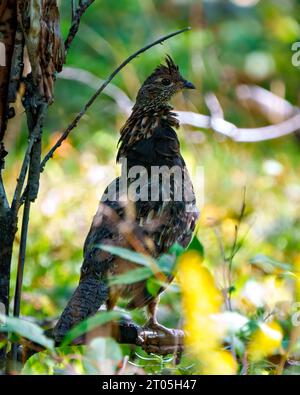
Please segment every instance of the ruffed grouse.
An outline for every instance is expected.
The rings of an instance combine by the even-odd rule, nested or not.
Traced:
[[[83,319],[97,312],[100,306],[105,303],[108,309],[112,309],[120,297],[127,299],[127,309],[147,306],[150,318],[146,325],[153,329],[168,330],[156,321],[156,309],[163,287],[154,295],[148,290],[146,279],[132,284],[124,284],[110,285],[108,277],[116,276],[137,268],[138,265],[104,251],[98,246],[105,244],[127,248],[148,254],[156,258],[167,251],[176,242],[185,247],[189,245],[198,215],[193,189],[185,164],[180,152],[179,140],[173,128],[180,125],[168,103],[173,95],[185,88],[194,89],[194,85],[184,79],[172,59],[168,55],[165,65],[159,65],[145,81],[139,91],[131,114],[120,132],[119,149],[116,160],[122,162],[122,174],[109,185],[102,198],[84,245],[84,257],[79,285],[57,324],[54,333],[58,342],[69,328]],[[165,181],[160,177],[153,177],[152,170],[158,167],[170,173],[169,185],[164,185]],[[138,178],[129,174],[133,169],[145,169],[139,175],[139,188],[131,188]],[[123,181],[123,187],[125,178],[125,198],[120,186]],[[180,169],[182,174],[176,175],[171,169]],[[148,199],[143,198],[143,192],[148,192]],[[166,199],[164,195],[165,190],[170,191]],[[151,199],[153,192],[159,198]],[[172,281],[172,277],[168,276],[168,281]]]

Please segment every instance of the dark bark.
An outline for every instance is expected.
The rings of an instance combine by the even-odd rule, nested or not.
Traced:
[[[16,231],[17,230],[15,218],[12,214],[11,209],[2,207],[0,210],[0,311],[4,314],[8,314],[9,310],[9,295],[10,281],[11,261],[13,248],[13,244]],[[0,350],[0,370],[4,368],[6,349],[6,347],[2,347]],[[0,339],[5,339],[6,335],[5,333],[1,333]]]
[[[7,124],[9,106],[9,102],[7,99],[9,88],[9,83],[10,71],[14,47],[16,28],[17,28],[16,9],[16,0],[2,0],[0,6],[0,37],[1,45],[5,45],[5,66],[0,64],[0,142],[2,141],[4,136]]]
[[[2,208],[0,211],[0,269],[0,302],[4,305],[6,313],[8,311],[9,297],[9,289],[10,267],[13,245],[14,238],[16,231],[16,226],[15,219],[9,209]]]

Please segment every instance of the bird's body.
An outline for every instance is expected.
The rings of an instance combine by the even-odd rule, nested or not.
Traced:
[[[112,309],[120,298],[125,298],[129,309],[147,306],[150,314],[150,324],[158,326],[155,316],[156,306],[159,294],[165,289],[161,287],[154,296],[148,289],[147,281],[143,280],[130,284],[120,284],[110,285],[107,279],[126,273],[137,268],[137,264],[108,253],[99,247],[104,244],[127,248],[150,255],[155,258],[167,252],[174,243],[178,243],[185,247],[189,244],[198,217],[192,183],[180,152],[180,144],[174,128],[179,126],[176,117],[168,103],[170,97],[185,86],[191,88],[191,84],[184,80],[172,60],[167,57],[167,66],[159,66],[145,82],[140,90],[131,115],[121,130],[117,159],[122,165],[122,174],[108,186],[102,198],[84,245],[84,261],[82,266],[80,283],[74,295],[72,308],[76,310],[73,324],[84,316],[90,315],[96,312],[104,302],[108,309]],[[163,87],[170,81],[168,93],[164,92],[158,81]],[[80,301],[87,297],[89,302],[80,307]],[[66,309],[71,310],[70,302]],[[172,280],[171,275],[168,280]]]

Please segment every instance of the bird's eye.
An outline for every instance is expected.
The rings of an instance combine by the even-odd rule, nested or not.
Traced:
[[[162,79],[162,84],[165,86],[167,86],[171,84],[171,81],[169,79],[165,78]]]

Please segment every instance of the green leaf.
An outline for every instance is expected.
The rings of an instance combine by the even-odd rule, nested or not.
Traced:
[[[106,337],[100,337],[92,340],[90,344],[86,347],[84,357],[83,363],[87,374],[115,374],[118,366],[123,357],[121,349],[117,342],[114,339]]]
[[[123,259],[145,266],[149,266],[149,264],[152,259],[152,258],[144,254],[138,253],[134,251],[125,248],[101,244],[96,246],[99,247],[99,248],[114,255],[116,255],[122,258]]]
[[[54,341],[46,336],[45,335],[43,329],[39,326],[35,324],[25,320],[18,318],[14,317],[10,317],[0,314],[0,332],[11,332],[19,335],[38,344],[47,348],[48,349],[53,350],[54,346]]]
[[[163,284],[163,283],[155,278],[149,278],[146,284],[147,290],[151,295],[156,296],[161,288],[162,288]],[[166,284],[165,287],[167,286]]]
[[[121,313],[116,311],[104,311],[100,312],[93,316],[88,318],[81,322],[76,326],[69,331],[64,338],[61,344],[62,347],[71,343],[75,339],[84,334],[94,329],[99,326],[104,324],[112,320],[117,319],[121,317]]]
[[[203,258],[204,256],[204,248],[202,244],[199,240],[197,236],[195,235],[192,240],[188,247],[188,251],[192,250],[196,250]]]
[[[47,350],[35,354],[28,359],[25,364],[22,370],[22,374],[27,375],[41,375],[66,374],[65,370],[70,363],[74,361],[74,355],[79,356],[83,354],[86,348],[86,346],[79,345],[73,346],[57,347],[54,349],[55,355]],[[81,362],[79,358],[76,359],[76,364],[80,364]]]
[[[285,263],[279,262],[269,257],[262,254],[259,254],[254,257],[250,259],[249,263],[257,266],[265,272],[268,273],[273,273],[275,268],[276,269],[280,269],[284,271],[289,271],[293,268],[292,267],[289,263]]]
[[[172,273],[174,269],[176,261],[176,256],[183,252],[183,248],[176,243],[169,251],[176,255],[164,254],[156,261],[152,258],[148,256],[125,248],[112,246],[103,245],[99,245],[99,248],[118,256],[126,260],[145,266],[147,268],[138,268],[133,270],[129,272],[118,276],[110,280],[115,284],[130,284],[139,281],[143,279],[148,278],[155,273],[155,265],[151,265],[151,261],[157,263],[157,269],[159,269],[167,275]]]
[[[183,248],[180,244],[176,243],[172,245],[169,250],[168,253],[173,254],[177,257],[178,257],[185,251],[184,246]]]
[[[153,272],[150,268],[146,267],[139,267],[141,268],[134,269],[122,274],[110,277],[109,279],[109,283],[110,285],[123,284],[131,284],[148,278],[152,276]]]
[[[43,351],[35,354],[28,359],[22,369],[21,373],[24,375],[49,375],[53,374],[54,362],[53,358],[51,358],[51,356],[47,351]]]
[[[158,260],[158,265],[164,274],[168,275],[173,273],[175,267],[176,261],[176,257],[173,256],[168,254],[163,254]]]

